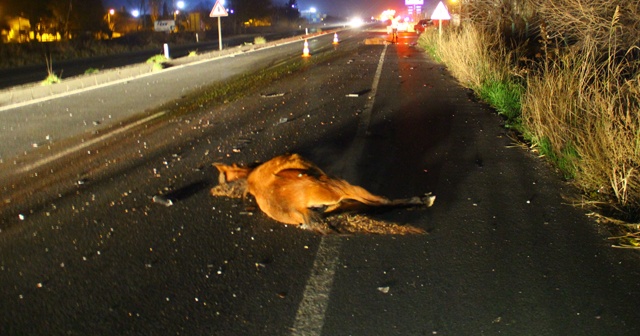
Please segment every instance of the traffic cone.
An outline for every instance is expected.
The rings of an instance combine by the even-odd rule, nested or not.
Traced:
[[[339,44],[338,34],[336,33],[334,33],[333,45],[334,44]]]
[[[310,57],[309,50],[309,45],[307,40],[304,41],[303,53],[302,57]]]

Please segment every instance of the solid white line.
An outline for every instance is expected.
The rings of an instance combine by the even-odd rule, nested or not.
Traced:
[[[105,140],[108,138],[124,132],[129,130],[135,127],[143,124],[149,121],[157,118],[165,114],[165,112],[160,112],[145,118],[137,121],[124,127],[116,129],[112,132],[103,135],[97,138],[87,141],[75,146],[68,148],[63,151],[56,154],[30,164],[20,168],[18,171],[20,173],[26,172],[40,167],[46,164],[61,158],[72,153],[77,151],[88,147],[92,145]]]
[[[274,48],[276,47],[293,43],[299,43],[299,40],[294,40],[292,41],[284,42],[255,49],[244,52],[240,51],[224,55],[192,62],[168,68],[160,72],[150,72],[107,82],[70,91],[55,94],[43,97],[12,104],[0,106],[0,112],[44,102],[55,99],[89,91],[135,80],[150,76],[157,75],[171,71],[174,71],[186,67],[219,60],[226,58],[230,58],[249,53]],[[307,38],[309,39],[314,39],[327,34],[320,35]]]
[[[26,172],[40,167],[46,164],[59,159],[76,151],[87,147],[99,142],[103,141],[112,136],[119,134],[156,118],[166,113],[160,112],[129,125],[99,137],[67,149],[54,155],[25,166],[17,170],[18,173]],[[159,74],[159,72],[151,72],[130,78],[126,78],[109,82],[86,88],[54,95],[33,100],[6,106],[0,106],[0,112],[19,107],[25,106],[65,96],[69,96],[75,94],[113,85],[148,76]],[[173,71],[181,68],[235,56],[242,53],[235,53],[210,59],[206,59],[177,66],[166,69],[165,71]],[[248,52],[263,50],[287,44],[294,43],[300,41],[289,41],[251,51]],[[324,35],[313,36],[308,38],[317,38]]]
[[[322,236],[309,279],[306,285],[301,302],[298,309],[292,330],[292,336],[312,336],[321,335],[336,270],[339,260],[339,253],[343,241],[340,237]],[[387,46],[385,45],[379,61],[372,85],[372,89],[370,93],[370,98],[363,113],[358,127],[356,140],[346,152],[351,162],[356,162],[357,157],[362,153],[364,142],[361,138],[365,135],[370,124],[372,111],[385,57]]]
[[[357,131],[356,135],[361,137],[365,135],[369,127],[371,120],[371,116],[374,103],[377,92],[377,90],[381,76],[384,60],[387,48],[386,43],[381,54],[372,85],[372,88],[369,95],[369,99],[364,109]]]

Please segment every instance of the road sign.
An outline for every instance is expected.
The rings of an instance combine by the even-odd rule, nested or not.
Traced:
[[[211,17],[217,17],[218,19],[218,32],[219,50],[222,50],[222,38],[221,29],[222,31],[221,22],[221,17],[225,17],[229,15],[227,11],[220,2],[220,0],[216,0],[216,2],[212,10],[209,15]]]
[[[431,17],[432,20],[449,20],[452,18],[451,17],[449,13],[444,4],[443,4],[441,0],[438,4]]]
[[[438,27],[439,35],[441,38],[442,34],[442,20],[448,20],[452,19],[448,11],[442,1],[441,0],[438,4],[431,17],[432,20],[438,20]]]
[[[228,12],[227,11],[220,2],[221,1],[217,0],[209,16],[212,17],[224,17],[228,16]]]

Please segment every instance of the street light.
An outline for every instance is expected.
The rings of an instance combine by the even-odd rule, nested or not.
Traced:
[[[454,3],[458,3],[459,5],[459,10],[458,14],[462,15],[462,1],[464,0],[451,0],[451,3],[456,4]]]
[[[110,9],[108,12],[108,25],[110,30],[113,31],[114,25],[113,23],[112,25],[111,17],[115,14],[115,10],[114,9]]]
[[[178,8],[174,10],[174,21],[178,20],[177,19],[177,15],[180,14],[180,11],[185,8],[185,2],[183,1],[177,1],[176,4],[176,8]]]

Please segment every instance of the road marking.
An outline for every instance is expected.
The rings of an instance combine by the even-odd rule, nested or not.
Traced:
[[[339,253],[343,242],[342,237],[322,236],[309,279],[305,287],[304,293],[296,315],[292,330],[292,336],[310,336],[321,335],[331,291],[339,259]],[[379,61],[372,85],[369,101],[366,105],[359,123],[355,141],[346,152],[349,155],[357,155],[348,157],[350,162],[357,162],[357,158],[361,155],[364,144],[363,137],[366,133],[370,124],[372,111],[385,57],[387,46],[385,45]],[[343,170],[356,168],[355,167],[343,166]]]
[[[365,106],[362,117],[358,126],[356,136],[361,137],[365,135],[370,125],[372,111],[382,71],[385,56],[387,48],[386,43],[381,54],[374,78],[369,96],[369,100]]]
[[[111,132],[66,149],[56,154],[22,167],[18,171],[18,173],[23,173],[40,167],[46,164],[59,159],[76,151],[78,151],[105,140],[111,137],[129,130],[161,116],[165,114],[165,112],[159,112],[121,128],[119,128]]]
[[[353,163],[359,161],[360,158],[364,149],[366,136],[370,126],[372,117],[372,112],[381,76],[387,48],[387,45],[385,45],[381,54],[369,94],[368,99],[366,103],[357,126],[356,136],[351,144],[344,153],[343,158],[338,165],[342,177],[352,183],[358,184],[360,175],[358,171],[358,165]]]
[[[302,335],[306,336],[315,335],[320,335],[324,324],[325,314],[329,300],[329,295],[332,287],[336,269],[338,262],[339,251],[343,240],[339,237],[322,237],[319,246],[309,279],[305,287],[303,298],[298,309],[295,321],[293,327],[292,335]]]

